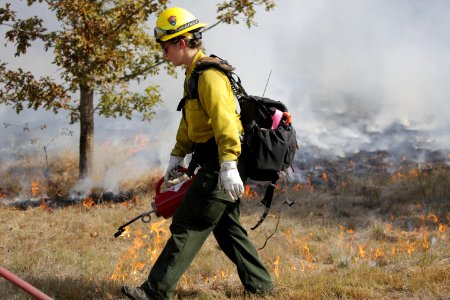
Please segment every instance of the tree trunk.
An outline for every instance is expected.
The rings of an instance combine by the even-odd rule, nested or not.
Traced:
[[[94,93],[93,89],[87,86],[80,85],[80,136],[79,151],[80,149],[79,158],[79,175],[80,179],[88,177],[91,175],[93,163],[94,141],[94,104],[93,97]]]

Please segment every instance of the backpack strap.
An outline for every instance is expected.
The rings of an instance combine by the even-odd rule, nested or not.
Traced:
[[[273,198],[275,187],[277,182],[279,178],[278,174],[276,174],[276,177],[271,181],[266,190],[264,196],[263,200],[261,202],[265,207],[264,211],[262,215],[256,225],[251,228],[251,230],[254,230],[262,224],[268,214],[269,213]]]
[[[198,82],[200,74],[206,70],[210,68],[214,68],[220,70],[226,75],[230,82],[233,92],[238,100],[243,96],[248,96],[242,85],[239,77],[233,72],[236,69],[225,60],[213,54],[211,56],[207,56],[203,57],[198,60],[189,80],[187,83],[186,88],[187,96],[183,97],[180,101],[177,107],[177,111],[181,111],[184,106],[187,99],[193,99],[199,97],[198,90]]]

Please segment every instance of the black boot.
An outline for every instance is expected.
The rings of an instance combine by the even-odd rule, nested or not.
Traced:
[[[122,291],[129,299],[134,300],[153,300],[153,298],[147,294],[143,288],[141,287],[137,287],[123,286],[122,289]]]

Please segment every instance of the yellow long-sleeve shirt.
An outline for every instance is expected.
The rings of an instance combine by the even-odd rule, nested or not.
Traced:
[[[235,160],[239,157],[241,150],[239,135],[242,131],[242,125],[236,109],[236,102],[228,79],[225,74],[215,68],[210,68],[200,74],[198,82],[198,89],[199,99],[188,99],[186,100],[176,137],[176,143],[171,153],[172,155],[183,156],[192,152],[192,147],[193,143],[203,143],[214,137],[218,148],[220,162]],[[193,62],[186,72],[186,82],[188,82],[198,60],[205,55],[199,50],[195,56]],[[183,95],[187,95],[186,89]]]

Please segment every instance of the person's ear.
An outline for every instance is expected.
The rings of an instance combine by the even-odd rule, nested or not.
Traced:
[[[183,49],[187,46],[186,40],[184,39],[180,39],[179,43],[180,41],[180,48]]]

